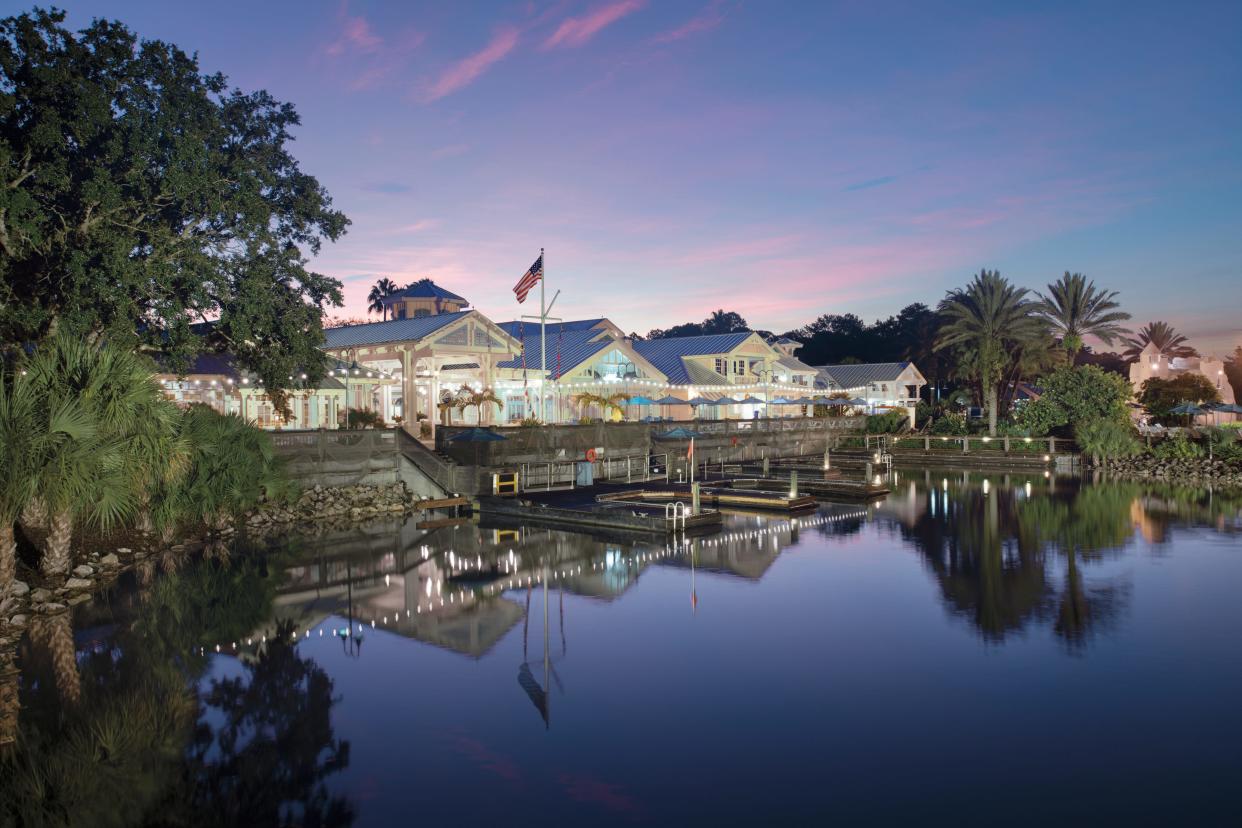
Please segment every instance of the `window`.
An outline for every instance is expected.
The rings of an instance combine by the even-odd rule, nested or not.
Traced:
[[[412,317],[417,318],[426,317],[431,315],[431,311],[426,308],[416,308]]]
[[[738,375],[744,375],[746,372],[746,360],[734,360],[734,373]]]
[[[727,360],[723,358],[717,358],[714,360],[715,366],[715,372],[723,376],[727,374]]]
[[[406,319],[406,307],[402,305],[395,308],[395,319]]]

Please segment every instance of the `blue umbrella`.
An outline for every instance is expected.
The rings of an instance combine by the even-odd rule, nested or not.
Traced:
[[[720,405],[734,405],[739,404],[739,401],[730,397],[724,396],[714,401],[715,404]]]
[[[750,405],[758,405],[765,404],[765,401],[757,398],[753,396],[749,396],[741,400],[739,404]]]
[[[868,405],[867,400],[860,398],[854,398],[848,401],[848,405],[859,406],[864,406]]]
[[[666,395],[666,396],[656,401],[655,404],[662,405],[682,405],[687,404],[686,400],[681,399],[671,395]]]
[[[849,400],[840,398],[829,398],[823,404],[830,407],[843,407],[851,404]]]
[[[657,439],[689,439],[704,436],[700,433],[683,427],[676,427],[667,432],[652,436]]]
[[[475,454],[476,466],[480,465],[481,444],[487,442],[505,441],[510,439],[485,428],[471,427],[449,438],[449,442],[471,442],[476,444]]]
[[[776,404],[781,405],[790,404],[790,400],[786,398],[782,397],[777,397],[770,401],[771,404]]]
[[[716,404],[716,401],[700,396],[688,400],[688,404],[692,406],[707,405],[712,405]]]
[[[1193,416],[1206,413],[1205,409],[1193,403],[1188,402],[1184,402],[1170,409],[1169,413],[1174,414],[1181,414]]]
[[[628,400],[628,404],[633,405],[654,405],[658,403],[642,395],[633,397]]]
[[[489,442],[502,441],[510,439],[485,428],[475,427],[471,427],[449,438],[450,442]]]

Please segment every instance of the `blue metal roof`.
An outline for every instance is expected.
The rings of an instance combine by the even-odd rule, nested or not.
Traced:
[[[546,357],[549,376],[557,376],[557,354],[560,358],[559,373],[562,377],[592,357],[617,344],[614,340],[608,337],[600,337],[600,330],[585,329],[558,331],[556,325],[548,324],[546,334]],[[540,366],[540,326],[536,323],[525,325],[522,331],[527,369],[538,370]],[[497,367],[521,369],[524,365],[520,355],[513,359],[497,363]],[[517,329],[513,328],[511,335],[517,338]]]
[[[685,337],[678,337],[632,342],[634,349],[652,364],[674,384],[703,384],[707,378],[696,371],[695,376],[691,375],[682,357],[722,353],[728,353],[751,336],[753,332],[745,331],[736,333]],[[722,376],[719,382],[726,382]]]
[[[425,278],[419,280],[392,294],[383,300],[386,304],[401,298],[435,298],[444,299],[462,304],[469,304],[466,299],[439,286],[429,279]]]
[[[831,379],[835,386],[844,389],[862,388],[874,382],[894,382],[910,364],[909,362],[890,362],[890,363],[844,364],[818,366],[817,371]]]
[[[553,336],[556,331],[571,332],[593,330],[606,321],[603,317],[598,319],[575,320],[560,322],[547,322],[548,337]],[[514,321],[496,323],[513,337],[518,338],[520,330],[523,334],[528,334],[532,328],[537,332],[539,328],[539,322],[530,320]]]
[[[391,342],[419,340],[475,311],[459,311],[454,313],[440,314],[333,328],[324,330],[325,340],[324,348],[329,349],[387,343]]]

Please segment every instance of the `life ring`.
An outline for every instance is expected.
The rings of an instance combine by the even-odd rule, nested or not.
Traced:
[[[585,453],[585,459],[589,462],[594,462],[597,456],[595,448],[588,448]]]
[[[731,445],[735,447],[739,444],[739,438],[736,436],[732,436],[731,439]]]

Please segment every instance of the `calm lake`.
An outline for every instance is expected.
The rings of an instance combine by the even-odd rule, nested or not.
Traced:
[[[41,811],[87,824],[544,825],[735,824],[1235,824],[1242,754],[1242,498],[1205,490],[1006,475],[898,471],[892,496],[874,506],[828,505],[800,519],[731,515],[724,534],[672,546],[529,528],[457,526],[421,531],[412,521],[252,547],[210,550],[208,559],[153,561],[68,617],[35,625],[0,673],[16,697],[0,713],[19,737],[0,787],[1,819],[32,825]]]

